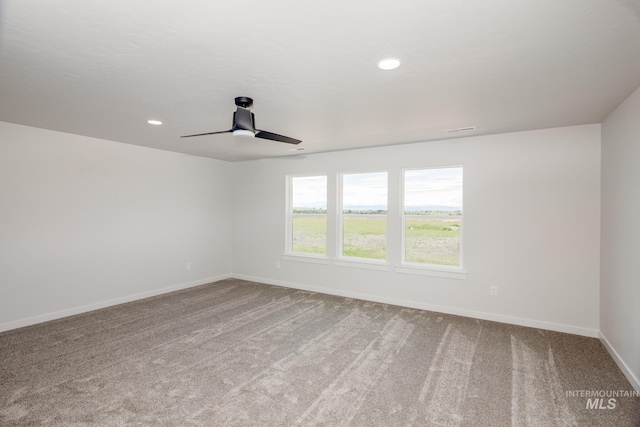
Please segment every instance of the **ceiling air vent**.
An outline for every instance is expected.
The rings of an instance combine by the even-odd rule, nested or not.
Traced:
[[[450,129],[445,130],[444,132],[448,133],[465,132],[472,131],[476,129],[476,127],[474,126],[469,126],[471,127],[466,127]]]

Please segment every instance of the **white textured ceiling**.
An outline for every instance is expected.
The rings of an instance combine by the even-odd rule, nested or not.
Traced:
[[[219,135],[179,140],[179,135],[230,129],[235,96],[252,96],[257,127],[303,140],[306,153],[441,139],[461,135],[444,133],[443,129],[477,126],[468,136],[600,122],[640,84],[640,0],[397,0],[391,1],[353,0],[343,1],[257,0],[5,0],[0,3],[0,120],[116,141],[232,161],[299,154],[289,144]],[[402,58],[403,65],[396,71],[380,71],[375,62],[387,56]],[[146,123],[150,117],[166,123],[158,128]]]

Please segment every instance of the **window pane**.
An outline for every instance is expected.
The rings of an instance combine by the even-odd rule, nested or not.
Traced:
[[[386,222],[388,191],[387,178],[387,172],[374,172],[372,173],[356,173],[343,175],[342,196],[342,207],[343,211],[342,224],[343,229],[342,244],[342,255],[346,256],[373,259],[386,259]]]
[[[436,168],[405,171],[404,178],[403,210],[405,215],[411,215],[413,218],[405,217],[404,241],[405,247],[404,262],[454,266],[461,266],[460,241],[461,234],[460,230],[463,211],[462,200],[463,167],[452,167],[450,168]],[[414,218],[422,215],[425,218]]]
[[[438,220],[423,218],[416,219],[408,217],[405,221],[405,261],[408,262],[456,266],[460,266],[460,221],[456,219],[446,220]]]
[[[326,254],[326,237],[327,221],[326,216],[297,216],[292,218],[292,239],[292,251],[306,253]]]
[[[363,213],[386,214],[387,208],[387,172],[343,174],[343,190],[342,199],[343,213]]]
[[[377,259],[386,259],[386,215],[379,215],[381,216],[359,217],[344,216],[343,221],[343,256]]]
[[[309,176],[291,177],[291,222],[290,226],[291,236],[291,251],[298,253],[326,254],[326,239],[327,221],[326,217],[327,199],[327,175],[321,176]]]
[[[306,176],[304,177],[292,177],[291,181],[292,185],[292,195],[291,204],[294,213],[298,210],[308,211],[319,210],[326,214],[327,202],[327,176]]]
[[[453,214],[462,215],[462,167],[415,170],[405,171],[404,184],[404,213],[414,215],[430,215]]]

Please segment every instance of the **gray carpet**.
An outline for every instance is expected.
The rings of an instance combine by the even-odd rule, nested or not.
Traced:
[[[575,392],[633,390],[598,340],[590,338],[313,293],[231,279],[0,334],[0,426],[48,425],[81,426],[155,425],[168,426],[269,425],[368,426],[640,426],[640,398],[618,396],[612,409],[587,408],[588,398]],[[600,408],[610,403],[606,396]]]

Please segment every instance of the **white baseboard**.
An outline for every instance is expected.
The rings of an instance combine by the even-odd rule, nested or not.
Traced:
[[[66,317],[91,311],[133,301],[184,289],[201,285],[225,279],[232,277],[230,273],[223,275],[201,279],[194,281],[171,286],[126,296],[96,303],[49,313],[27,318],[17,320],[0,324],[0,332],[6,331]]]
[[[239,274],[231,274],[234,278],[273,285],[351,298],[419,309],[436,312],[456,315],[534,328],[567,333],[595,338],[598,338],[598,330],[556,323],[476,311],[412,301],[355,292],[345,291],[309,285],[288,282]]]
[[[604,346],[625,376],[637,392],[640,393],[640,381],[633,373],[603,334],[600,330],[599,337]]]
[[[0,324],[0,332],[44,322],[124,303],[209,283],[233,277],[239,279],[296,289],[306,290],[321,293],[395,305],[492,321],[561,332],[597,338],[599,337],[598,330],[536,320],[476,311],[399,299],[348,291],[343,291],[321,287],[238,274],[226,274],[217,276],[127,296],[87,305],[36,316]],[[616,362],[620,360],[616,353],[610,350]],[[633,376],[635,383],[634,388],[638,382]],[[605,346],[610,349],[608,342]],[[626,369],[625,374],[629,371],[623,363]]]

